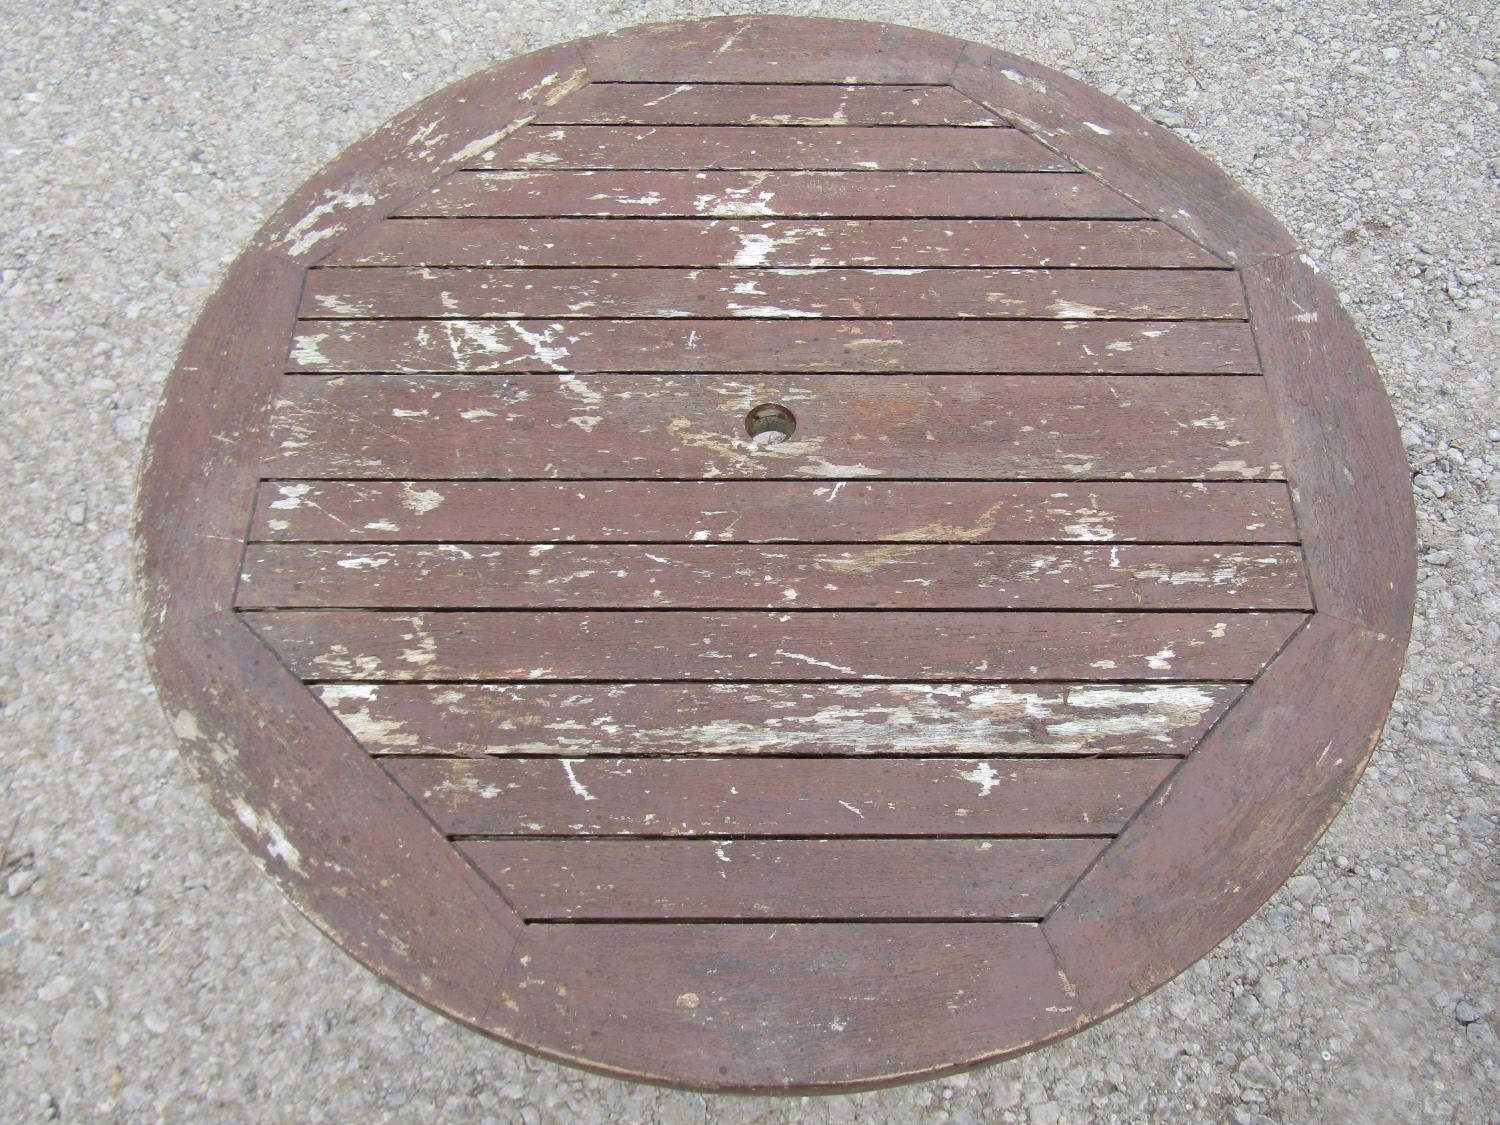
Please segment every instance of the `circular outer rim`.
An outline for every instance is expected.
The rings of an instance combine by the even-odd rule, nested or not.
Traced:
[[[847,1091],[942,1075],[1017,1053],[1071,1034],[1143,996],[1206,954],[1270,896],[1317,840],[1350,792],[1378,738],[1401,669],[1415,598],[1415,523],[1409,480],[1393,414],[1369,355],[1334,293],[1275,220],[1213,164],[1168,132],[1081,83],[1015,55],[891,24],[783,17],[735,17],[646,26],[548,48],[465,79],[417,105],[335,159],[282,207],[237,261],[193,329],[165,389],[142,463],[137,534],[148,656],[164,705],[196,773],[259,865],[318,927],[378,976],[442,1013],[516,1047],[605,1074],[707,1090]],[[737,1028],[698,1015],[679,1002],[681,949],[651,957],[644,940],[625,965],[605,947],[555,938],[543,946],[230,608],[247,517],[305,269],[419,191],[587,81],[632,79],[946,83],[1007,118],[1241,271],[1269,391],[1283,431],[1287,470],[1317,611],[1042,926],[1012,924],[934,955],[973,997],[960,1018],[940,1003],[925,973],[892,974],[900,948],[872,945],[847,952],[847,973],[883,972],[890,1036],[834,1048],[776,1025],[801,1014],[795,987],[734,993],[725,1004],[768,1004]],[[567,1004],[517,991],[529,975],[570,990]],[[612,1009],[622,983],[636,987],[634,1011]],[[663,994],[641,1007],[645,978]]]

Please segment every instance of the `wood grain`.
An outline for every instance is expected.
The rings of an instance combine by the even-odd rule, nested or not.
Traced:
[[[561,921],[838,919],[843,920],[1039,920],[1101,850],[1102,842],[1089,839],[1002,839],[624,840],[595,838],[583,840],[469,840],[460,848],[528,919]]]
[[[1096,1011],[1110,1010],[1159,985],[1205,953],[1270,897],[1327,827],[1350,792],[1377,741],[1400,671],[1403,642],[1318,613],[1240,702],[1216,726],[1175,777],[1067,897],[1047,923],[1047,934],[1081,1003]]]
[[[188,341],[149,439],[141,499],[147,650],[174,727],[219,811],[302,910],[377,974],[464,1023],[548,1057],[628,1078],[743,1091],[843,1091],[948,1072],[1058,1039],[1128,1003],[1198,958],[1276,888],[1345,799],[1377,736],[1409,630],[1414,552],[1409,484],[1387,403],[1353,327],[1278,224],[1205,158],[1100,94],[1013,56],[923,32],[849,21],[737,17],[631,30],[521,58],[442,92],[339,157],[283,206],[236,265]],[[1300,528],[1317,611],[1056,609],[1113,597],[1105,564],[1271,557],[1285,579]],[[912,596],[930,605],[1022,588],[1021,563],[1054,555],[1080,570],[1038,578],[1051,609],[815,609],[806,578],[847,557],[921,570]],[[489,373],[319,374],[318,347],[424,330],[465,335],[451,367],[522,357]],[[248,516],[255,515],[250,571],[314,599],[439,592],[452,610],[232,610]],[[461,581],[487,599],[537,597],[607,556],[630,564],[563,610],[459,608]],[[753,447],[741,428],[749,406],[782,399],[799,417],[792,442]],[[566,368],[578,331],[628,357],[580,375]],[[693,608],[773,593],[782,578],[800,593],[792,612]],[[675,610],[587,610],[590,599],[646,596],[652,575]],[[679,376],[638,365],[710,342],[734,360],[680,362]],[[1179,347],[1151,353],[1123,322],[1172,322]],[[864,576],[826,597],[904,605]],[[524,178],[457,170],[532,160]],[[519,834],[452,845],[442,829]],[[1100,339],[1143,354],[1093,361]],[[1247,307],[1267,376],[1250,364]],[[288,348],[303,281],[308,320]],[[778,370],[783,354],[832,374]],[[1070,374],[1006,366],[1052,358]],[[894,367],[858,353],[897,346]]]
[[[1094,478],[1272,480],[1281,478],[1276,430],[1258,377],[886,376],[843,374],[726,377],[534,373],[478,376],[289,377],[277,399],[273,448],[264,464],[266,477],[433,478],[828,478]],[[756,445],[743,428],[748,409],[764,402],[783,403],[798,416],[797,434],[779,445]],[[402,498],[411,510],[442,504],[442,489],[423,486]]]
[[[966,1068],[1067,1034],[1086,1013],[1066,991],[1038,927],[1031,923],[947,923],[931,924],[878,923],[574,925],[532,924],[512,956],[511,987],[502,991],[527,1042],[547,1043],[550,1056],[610,1073],[712,1089],[788,1092],[848,1089],[854,1065],[864,1087]],[[913,971],[913,951],[921,951],[922,971]]]
[[[968,43],[952,77],[954,86],[973,100],[1018,125],[1079,167],[1121,192],[1230,263],[1249,264],[1260,259],[1293,251],[1296,244],[1286,230],[1249,194],[1207,158],[1172,133],[1084,83],[1019,56]]]
[[[1074,173],[788,172],[697,172],[659,171],[582,171],[458,172],[401,208],[398,217],[610,217],[645,218],[846,217],[933,217],[1134,219],[1145,217],[1139,208],[1090,177]]]
[[[704,835],[754,836],[825,836],[1062,835],[1101,836],[1114,834],[1179,763],[1174,759],[1143,758],[1087,759],[659,759],[455,759],[391,758],[382,763],[391,775],[449,835],[528,836],[535,835],[665,837]]]
[[[1267,381],[1291,462],[1298,526],[1313,567],[1313,588],[1320,610],[1398,638],[1408,636],[1415,605],[1416,528],[1411,476],[1392,409],[1368,351],[1330,286],[1302,259],[1289,257],[1269,260],[1244,272],[1246,290],[1258,321],[1257,335],[1269,374]]]
[[[641,755],[1060,755],[1185,754],[1241,693],[1241,685],[1181,682],[1162,684],[786,683],[446,684],[338,682],[318,685],[316,694],[372,755]]]
[[[832,83],[854,85],[876,84],[947,83],[964,45],[962,41],[913,28],[862,21],[779,17],[771,21],[758,17],[719,17],[643,26],[580,41],[591,75],[600,82]]]
[[[1253,678],[1305,618],[1301,613],[893,612],[538,612],[516,611],[415,613],[335,610],[244,612],[243,616],[299,676],[316,680],[861,680],[1247,680]]]
[[[367,372],[403,373],[503,371],[668,372],[712,370],[734,373],[764,371],[769,361],[781,371],[850,371],[1135,374],[1257,373],[1258,360],[1249,327],[1241,322],[1088,322],[871,320],[830,323],[782,318],[766,321],[595,320],[578,322],[445,320],[435,321],[321,320],[299,332],[292,343],[289,370],[314,373]]]
[[[1163,223],[1146,221],[952,219],[948,220],[760,220],[468,219],[398,219],[369,227],[325,259],[326,264],[345,266],[512,267],[645,267],[1044,268],[1214,268],[1220,262]]]
[[[890,271],[827,269],[593,269],[369,267],[354,269],[309,270],[301,316],[319,318],[739,317],[761,319],[785,317],[1116,319],[1158,320],[1245,319],[1242,285],[1234,272],[1215,270],[1040,270],[929,269]]]
[[[897,85],[808,85],[753,83],[724,84],[624,83],[613,82],[588,84],[562,103],[535,116],[536,125],[641,125],[872,126],[876,125],[995,126],[1006,124],[948,86]]]
[[[1288,543],[1296,541],[1285,484],[1253,482],[1178,483],[1102,481],[1079,484],[978,481],[909,482],[847,481],[841,486],[813,481],[362,481],[262,481],[250,538],[265,541],[585,542],[679,543],[696,542],[1118,542]]]
[[[810,127],[775,129],[754,127],[665,125],[648,127],[574,126],[527,127],[517,131],[467,163],[471,170],[553,169],[776,170],[905,170],[985,172],[1072,172],[1074,166],[1019,130],[1009,128],[891,127]]]
[[[1300,549],[1292,547],[1002,545],[756,546],[698,544],[686,546],[433,544],[359,545],[256,544],[248,547],[236,603],[240,608],[331,607],[463,609],[533,608],[740,609],[1311,609]]]

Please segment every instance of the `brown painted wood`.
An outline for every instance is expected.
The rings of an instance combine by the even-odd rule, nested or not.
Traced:
[[[1147,805],[1120,840],[1065,898],[1045,927],[1079,1001],[1098,1011],[1110,1011],[1164,982],[1214,946],[1218,935],[1238,926],[1275,891],[1329,824],[1356,782],[1378,739],[1400,671],[1402,641],[1318,613],[1255,684],[1242,704],[1229,712],[1174,777],[1172,786]]]
[[[862,21],[783,17],[770,20],[752,17],[724,17],[647,25],[578,42],[595,82],[749,82],[867,84],[947,83],[964,45],[960,40],[908,27]]]
[[[1211,268],[1222,263],[1161,222],[1136,221],[955,219],[951,220],[745,220],[741,221],[636,219],[411,219],[373,225],[324,259],[326,265],[359,266],[739,267],[912,267]]]
[[[248,547],[236,603],[241,609],[308,607],[475,609],[517,608],[1014,609],[1311,609],[1299,547],[1262,547],[1244,549],[1193,546],[953,545],[898,543],[867,546],[693,544],[687,546],[434,544],[358,545],[259,544]]]
[[[596,83],[585,87],[561,103],[537,115],[534,123],[553,125],[638,125],[873,126],[878,125],[993,126],[1006,124],[949,86],[737,84],[654,83]]]
[[[381,977],[503,1041],[606,1073],[720,1090],[843,1090],[944,1073],[1055,1040],[1130,1002],[1201,955],[1268,896],[1335,813],[1368,755],[1397,676],[1412,607],[1412,515],[1404,462],[1381,386],[1350,322],[1271,217],[1186,145],[1073,80],[987,48],[883,24],[741,16],[626,31],[520,59],[440,93],[332,162],[269,222],[202,317],[170,381],[143,472],[141,519],[148,650],[175,728],[218,807],[301,908]],[[796,411],[797,432],[780,446],[751,443],[745,413],[770,401]]]
[[[1133,200],[1226,261],[1244,264],[1295,251],[1295,241],[1259,203],[1211,162],[1172,133],[1077,80],[1023,58],[976,44],[967,44],[952,76],[953,85],[978,103],[1018,125],[1079,167]]]
[[[826,269],[784,270],[753,269],[527,269],[373,267],[309,271],[301,312],[303,318],[365,318],[703,317],[964,318],[1193,320],[1246,318],[1243,290],[1237,274],[1216,270],[1023,270],[929,269],[890,271]]]
[[[1256,480],[1281,478],[1274,424],[1260,378],[1019,376],[915,377],[833,374],[728,378],[636,375],[603,376],[537,373],[522,375],[286,379],[276,406],[274,446],[265,463],[266,477],[437,478],[565,477],[580,478],[1019,478],[1023,477]],[[748,441],[743,419],[751,406],[769,401],[796,411],[798,434],[777,446]],[[431,503],[423,487],[406,499],[413,508]]]
[[[706,356],[724,373],[764,371],[769,355],[783,371],[849,371],[1136,374],[1256,373],[1259,363],[1248,325],[1238,322],[1141,322],[923,321],[915,320],[824,323],[783,318],[771,321],[596,320],[587,322],[326,320],[310,325],[294,339],[289,368],[301,372],[385,372],[402,373],[488,371],[701,371]]]
[[[976,921],[1040,920],[1103,848],[1093,838],[1001,839],[643,840],[597,838],[582,840],[469,840],[460,848],[529,920],[573,921],[686,920],[894,920],[941,919]]]
[[[446,684],[338,682],[318,685],[317,696],[372,754],[589,756],[753,754],[776,755],[1184,755],[1242,692],[1237,684],[1176,682],[1165,684],[780,683]]]
[[[939,127],[808,127],[792,129],[692,126],[612,127],[538,126],[520,129],[467,165],[472,170],[546,169],[825,170],[996,172],[1068,172],[1073,166],[1020,131],[1008,128],[979,129]]]
[[[909,836],[984,835],[1100,836],[1114,834],[1177,765],[1176,759],[1138,758],[1104,759],[690,759],[455,759],[393,758],[384,763],[387,770],[450,836],[627,835],[631,837],[837,835]]]
[[[952,922],[939,924],[851,923],[697,925],[669,924],[593,926],[534,924],[525,928],[502,999],[551,1057],[623,1077],[745,1092],[830,1091],[848,1088],[851,1067],[858,1066],[864,1085],[885,1085],[911,1076],[963,1069],[1061,1037],[1076,1029],[1084,1011],[1066,991],[1038,925]],[[913,951],[920,951],[922,971],[913,971]],[[631,997],[630,1011],[621,1011],[620,997]]]
[[[1244,271],[1245,285],[1259,322],[1258,341],[1271,375],[1267,382],[1280,423],[1300,500],[1297,507],[1299,530],[1315,567],[1314,592],[1322,611],[1395,637],[1407,637],[1415,607],[1415,516],[1410,477],[1394,415],[1368,351],[1330,286],[1303,259],[1292,257],[1271,260]]]
[[[534,217],[719,218],[772,217],[934,217],[1139,219],[1145,216],[1137,207],[1091,178],[1074,173],[977,173],[962,175],[924,172],[732,172],[632,171],[617,172],[458,172],[400,210],[400,217]]]
[[[250,611],[242,614],[294,672],[310,680],[656,680],[853,680],[864,679],[977,680],[1248,680],[1255,676],[1305,618],[1294,612],[1051,613],[815,612],[461,612],[419,613],[338,610]]]
[[[262,482],[250,537],[254,541],[597,542],[668,543],[707,542],[825,542],[835,535],[841,542],[1114,542],[1295,543],[1287,487],[1277,482],[1187,483],[1095,481],[1086,484],[991,482],[895,482],[575,481],[313,481]]]

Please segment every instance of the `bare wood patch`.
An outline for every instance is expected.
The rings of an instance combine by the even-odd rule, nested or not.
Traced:
[[[1241,693],[1240,685],[1184,682],[1159,684],[790,683],[772,684],[442,684],[342,682],[318,686],[320,699],[373,755],[544,755],[574,757],[597,755],[1062,755],[1185,754]]]

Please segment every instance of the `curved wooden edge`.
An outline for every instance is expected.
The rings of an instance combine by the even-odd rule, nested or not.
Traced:
[[[1294,239],[1266,209],[1213,162],[1169,131],[1086,84],[1026,59],[976,44],[967,44],[955,70],[951,85],[972,99],[1025,130],[1063,156],[1227,262],[1240,266],[1297,249]]]
[[[231,603],[274,390],[280,379],[300,287],[301,267],[280,254],[251,250],[238,260],[190,334],[152,426],[139,479],[138,562],[143,581],[146,649],[161,699],[191,765],[258,864],[309,918],[375,973],[405,988],[420,987],[423,999],[463,1019],[497,1026],[503,1015],[494,996],[472,983],[501,973],[521,922],[344,729],[231,611]]]
[[[515,58],[450,85],[403,112],[332,160],[278,210],[253,239],[252,248],[285,256],[305,267],[317,263],[363,228],[382,219],[437,180],[485,153],[516,129],[587,83],[581,43],[569,42]]]
[[[1078,1030],[1081,1009],[1069,994],[1052,952],[1035,923],[906,923],[529,925],[514,952],[515,973],[504,995],[516,1029],[536,1054],[608,1076],[712,1092],[800,1094],[855,1092],[955,1073],[1023,1052]]]
[[[677,927],[644,926],[626,943],[617,929],[527,927],[229,609],[271,401],[281,373],[305,268],[590,79],[629,80],[634,52],[654,80],[762,80],[772,64],[780,81],[947,82],[1020,125],[1228,261],[1245,266],[1252,310],[1295,326],[1283,348],[1262,343],[1277,408],[1298,446],[1297,481],[1342,486],[1392,436],[1388,410],[1362,348],[1330,292],[1289,258],[1290,236],[1203,156],[1108,98],[1028,61],[928,33],[859,22],[754,17],[665,25],[554,47],[472,77],[429,98],[332,162],[269,221],[203,313],[168,383],[142,462],[139,542],[149,658],[164,702],[195,769],[256,859],[317,925],[382,978],[459,1021],[528,1050],[606,1074],[708,1089],[803,1091],[862,1089],[962,1070],[1066,1036],[1144,994],[1205,953],[1270,895],[1335,814],[1369,755],[1394,688],[1410,613],[1408,556],[1390,552],[1373,568],[1326,563],[1342,536],[1357,535],[1360,553],[1384,527],[1409,544],[1410,494],[1381,460],[1376,493],[1348,516],[1314,504],[1298,506],[1314,567],[1329,565],[1316,616],[1042,926],[946,926],[930,935],[903,927]],[[1329,367],[1349,372],[1361,403],[1353,418],[1339,419],[1323,376]],[[951,969],[944,989],[903,959],[916,941]],[[808,1023],[825,1004],[851,1008],[822,1025]],[[1320,452],[1321,424],[1334,427],[1338,449]],[[1324,421],[1294,426],[1303,411]]]
[[[596,81],[947,84],[966,43],[962,40],[913,28],[869,21],[774,15],[770,16],[726,16],[639,26],[579,41],[591,76]]]
[[[1393,410],[1367,348],[1332,288],[1301,255],[1287,255],[1259,263],[1241,271],[1267,388],[1283,434],[1284,463],[1317,609],[1393,637],[1408,638],[1415,606],[1416,524],[1409,470]]]
[[[1094,1021],[1143,996],[1205,955],[1270,897],[1322,835],[1354,787],[1380,735],[1400,673],[1405,641],[1323,614],[1316,614],[1042,924],[1078,1003]]]

